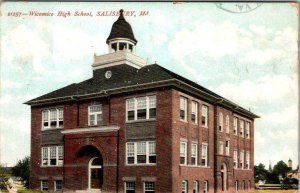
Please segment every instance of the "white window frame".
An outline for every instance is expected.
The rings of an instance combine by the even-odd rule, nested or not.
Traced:
[[[202,105],[202,110],[201,115],[202,113],[201,120],[201,125],[204,127],[208,127],[208,122],[209,108],[207,105]],[[202,120],[204,116],[205,123],[203,126]]]
[[[63,150],[63,146],[45,146],[41,148],[41,166],[46,167],[58,167],[56,166],[60,167],[63,166],[64,156]],[[51,161],[50,163],[51,157],[50,158],[51,153],[51,148],[55,148],[56,165],[51,165]],[[44,151],[42,150],[46,150],[47,148],[47,164],[44,164],[43,162],[44,158],[45,154],[44,156]],[[62,151],[62,159],[60,159],[61,155],[59,157],[59,151]]]
[[[244,169],[244,150],[241,150],[240,153],[240,168],[243,169]]]
[[[197,180],[193,182],[193,193],[199,193],[199,182]]]
[[[234,117],[234,128],[233,126],[234,130],[234,134],[237,135],[238,135],[238,118],[236,117]]]
[[[221,111],[219,114],[219,131],[222,132],[223,132],[223,114]]]
[[[188,99],[186,97],[180,96],[180,120],[185,121],[187,121],[187,111],[188,107],[187,109]],[[181,115],[181,111],[184,111],[184,117],[182,120]]]
[[[124,183],[124,187],[125,193],[128,191],[126,190],[134,190],[135,193],[136,189],[136,182],[134,181],[125,181]],[[127,187],[127,183],[133,183],[134,185],[133,189],[128,189]],[[131,188],[132,188],[132,187],[131,186]]]
[[[238,167],[238,151],[236,150],[234,150],[233,163],[235,163],[234,168],[237,169]]]
[[[230,154],[230,140],[226,140],[225,148],[226,150],[226,155],[229,156]]]
[[[55,180],[54,183],[54,191],[62,191],[63,187],[63,181],[61,180]],[[57,181],[61,181],[61,189],[57,189]]]
[[[41,180],[41,191],[49,191],[49,181],[47,180]],[[47,184],[47,190],[44,190],[44,186],[43,182],[46,182]]]
[[[151,181],[152,182],[148,181],[146,181],[142,184],[144,184],[144,189],[143,187],[144,193],[146,193],[146,191],[149,192],[155,192],[155,182]],[[154,184],[153,189],[146,189],[150,187],[147,187],[146,183],[149,183]]]
[[[63,107],[52,107],[54,108],[44,109],[42,111],[42,130],[55,129],[59,128],[63,128],[64,122],[64,111]],[[55,119],[56,125],[55,127],[51,127],[51,111],[55,111],[54,110],[56,111],[55,115]],[[48,122],[48,126],[44,126],[45,121],[46,122]],[[59,122],[62,121],[62,126],[59,125]],[[46,115],[43,115],[47,113],[47,117],[44,116]]]
[[[195,159],[195,163],[193,164],[192,163],[190,164],[195,165],[195,167],[198,163],[198,144],[196,143],[192,143],[191,146],[191,154],[192,160],[194,158]]]
[[[245,121],[244,120],[240,120],[240,135],[243,139],[245,137],[244,134],[245,125]]]
[[[182,193],[187,193],[188,191],[188,184],[187,180],[183,180],[182,183]]]
[[[206,179],[203,183],[203,191],[204,193],[208,193],[208,182]]]
[[[247,121],[246,124],[246,138],[249,139],[250,139],[250,122]]]
[[[103,114],[102,105],[100,104],[96,104],[98,105],[92,105],[88,107],[88,125],[91,126],[99,125],[101,123],[98,123],[98,119],[97,118],[102,115],[102,124],[103,122]],[[94,107],[99,107],[100,109],[100,111],[96,112],[91,112],[91,109]],[[91,119],[90,119],[93,114],[94,116],[94,122],[93,124],[89,123],[91,122]]]
[[[140,121],[147,120],[154,120],[156,119],[156,115],[155,118],[150,118],[150,109],[155,109],[157,108],[157,104],[156,95],[149,95],[151,96],[147,96],[132,98],[126,99],[126,122]],[[138,102],[137,104],[138,99],[142,99],[140,98],[145,98],[146,100],[146,118],[144,119],[138,119],[138,112],[137,114],[138,108]],[[130,111],[134,111],[134,119],[132,120],[128,120],[128,110],[129,112],[128,106],[128,102],[130,101],[133,100],[134,105],[133,109],[130,109]],[[154,107],[150,102],[153,98],[154,100]]]
[[[230,131],[230,122],[229,115],[226,115],[226,133],[229,133]]]
[[[248,151],[246,151],[246,169],[250,169],[250,152]]]
[[[222,155],[224,154],[224,143],[225,142],[221,141],[219,143],[219,154]]]
[[[185,141],[180,141],[180,165],[187,165],[187,142]],[[181,163],[181,157],[184,157],[184,163]],[[184,145],[184,148],[181,147]],[[183,153],[182,151],[183,149]]]
[[[199,107],[198,102],[194,101],[192,101],[192,110],[191,114],[195,116],[195,120],[193,122],[192,117],[191,115],[191,118],[192,122],[196,124],[198,123],[198,105]]]
[[[152,156],[156,156],[156,141],[139,141],[135,142],[127,142],[126,145],[126,151],[125,149],[126,157],[126,165],[154,165],[157,163],[150,163],[149,160],[150,160],[149,157]],[[146,163],[137,163],[138,161],[138,157],[137,159],[138,154],[137,147],[138,143],[145,143],[146,145]],[[128,163],[128,144],[134,144],[134,163]],[[154,144],[154,148],[155,152],[150,153],[149,150],[149,144]],[[130,157],[132,157],[131,155]]]
[[[206,143],[202,143],[201,151],[202,149],[201,154],[201,164],[203,167],[202,163],[202,159],[205,159],[205,165],[203,166],[207,167],[208,165],[208,144]],[[204,148],[205,146],[206,148]],[[205,151],[203,150],[205,149]]]

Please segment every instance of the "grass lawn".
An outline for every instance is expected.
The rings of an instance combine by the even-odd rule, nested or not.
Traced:
[[[17,193],[44,193],[41,191],[37,191],[33,190],[21,189],[23,190],[18,190]]]

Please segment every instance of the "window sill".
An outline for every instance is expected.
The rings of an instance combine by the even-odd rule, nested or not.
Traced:
[[[55,128],[42,128],[41,132],[42,131],[55,130],[62,130],[64,128],[62,127],[59,127]]]
[[[63,167],[63,165],[57,165],[53,166],[55,165],[48,166],[40,165],[41,168],[52,168]]]
[[[132,123],[143,122],[147,122],[150,121],[148,122],[152,121],[156,121],[156,118],[150,118],[152,119],[148,118],[150,119],[146,119],[134,120],[127,121],[124,123]]]
[[[179,165],[182,166],[194,168],[209,168],[207,169],[211,168],[209,166],[195,165],[187,165],[189,164],[185,165],[181,164]]]
[[[241,170],[248,171],[252,171],[252,169],[247,169],[237,168],[233,168],[236,170]]]
[[[125,166],[155,166],[158,164],[154,163],[151,163],[147,164],[125,164]]]

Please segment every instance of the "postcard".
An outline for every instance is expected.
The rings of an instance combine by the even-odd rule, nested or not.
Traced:
[[[139,193],[186,193],[255,192],[259,189],[270,189],[274,192],[280,192],[280,188],[292,193],[298,190],[298,53],[299,5],[295,2],[152,2],[35,2],[22,1],[18,2],[3,2],[0,6],[0,38],[1,42],[0,57],[0,192],[40,192],[85,192],[110,193],[114,192]]]

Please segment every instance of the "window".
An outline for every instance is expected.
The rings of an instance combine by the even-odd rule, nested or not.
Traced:
[[[127,142],[126,145],[126,162],[128,165],[139,164],[152,164],[156,163],[156,142],[154,141],[144,141],[140,142]]]
[[[54,181],[55,185],[53,186],[55,186],[54,190],[55,188],[55,191],[62,191],[62,187],[63,183],[62,185],[62,180],[58,180]]]
[[[220,143],[219,148],[219,154],[222,154],[220,155],[224,154],[224,142],[222,141],[218,142]]]
[[[42,119],[43,125],[42,123],[43,129],[56,128],[62,128],[63,126],[63,108],[53,108],[49,109],[46,109],[42,111]]]
[[[57,165],[57,156],[56,152],[57,148],[54,146],[55,147],[50,147],[50,165]]]
[[[243,137],[244,137],[244,121],[242,120],[240,120],[240,136]]]
[[[49,147],[42,147],[42,151],[41,154],[42,154],[41,158],[42,162],[42,166],[62,166],[63,164],[64,153],[63,152],[63,146],[51,146]]]
[[[139,120],[152,119],[156,117],[156,96],[148,96],[144,97],[135,98],[127,99],[126,102],[126,120],[129,121]]]
[[[202,107],[202,119],[201,117],[202,126],[207,127],[208,127],[208,106],[204,105]]]
[[[102,106],[102,105],[93,105],[88,107],[89,111],[88,115],[89,123],[90,126],[96,125],[103,124]]]
[[[146,163],[146,156],[147,158],[146,151],[146,142],[137,142],[137,163]]]
[[[187,121],[187,98],[183,97],[180,97],[180,116],[181,120]]]
[[[203,166],[207,166],[207,165],[208,161],[207,163],[208,157],[208,145],[206,144],[202,144],[202,149],[201,164]]]
[[[198,122],[198,103],[194,101],[192,103],[192,109],[191,118],[192,122],[197,124]]]
[[[208,193],[208,181],[204,181],[203,188],[203,193]]]
[[[180,142],[180,164],[186,165],[187,163],[187,142]]]
[[[237,168],[238,164],[237,166],[238,154],[236,150],[234,150],[234,154],[233,161],[234,168]]]
[[[125,145],[127,145],[127,164],[134,164],[135,162],[135,155],[134,151],[135,153],[134,147],[134,143],[129,142]]]
[[[248,122],[246,122],[246,138],[249,139],[250,137],[250,123]]]
[[[194,181],[193,184],[193,193],[198,193],[199,191],[199,186],[198,181]]]
[[[147,143],[149,144],[149,163],[156,163],[156,143],[152,141],[152,142]]]
[[[248,150],[246,153],[246,169],[250,169],[250,153]]]
[[[230,141],[228,140],[226,140],[226,155],[230,155]]]
[[[229,133],[230,129],[230,122],[228,114],[226,117],[226,133]]]
[[[220,113],[219,116],[219,131],[221,131],[222,133],[223,129],[223,113]]]
[[[239,186],[238,181],[235,181],[235,188],[236,192],[238,192]]]
[[[182,193],[187,193],[187,181],[183,180],[182,183]]]
[[[155,182],[145,182],[144,185],[144,191],[145,189],[144,193],[155,193]]]
[[[237,135],[238,133],[238,118],[236,117],[234,117],[234,134]]]
[[[125,182],[125,193],[135,193],[135,182]]]
[[[243,149],[240,153],[240,168],[242,168],[243,170],[244,166],[244,151]]]
[[[147,117],[147,102],[146,97],[139,97],[141,98],[137,98],[137,118],[138,120],[142,119],[146,119]]]
[[[193,143],[192,146],[191,150],[192,152],[191,153],[192,157],[191,155],[192,158],[191,163],[192,161],[192,165],[197,165],[198,150],[198,144]]]
[[[42,180],[41,183],[41,190],[43,191],[47,191],[49,189],[48,186],[48,181],[46,180]]]

